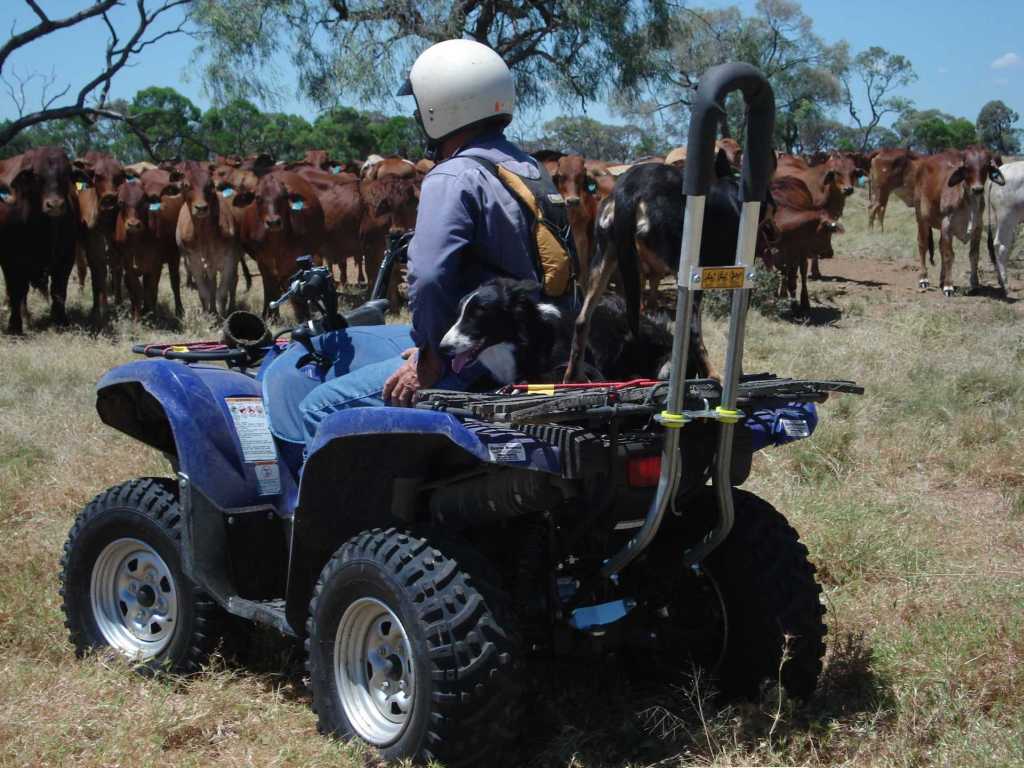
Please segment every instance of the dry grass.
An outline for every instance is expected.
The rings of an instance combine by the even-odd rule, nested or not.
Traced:
[[[758,765],[1024,765],[1024,467],[1019,450],[1024,432],[1024,305],[983,296],[950,298],[916,292],[914,226],[908,210],[894,200],[887,234],[867,234],[861,193],[848,206],[847,234],[837,241],[837,260],[822,262],[827,279],[811,285],[813,312],[804,321],[751,319],[746,369],[856,379],[868,388],[867,397],[836,397],[822,408],[822,422],[813,439],[759,455],[749,486],[782,509],[801,533],[818,565],[830,610],[829,656],[820,692],[804,707],[766,691],[761,703],[715,710],[694,687],[669,680],[659,687],[628,680],[618,664],[567,666],[535,702],[524,740],[524,763],[539,766]],[[76,662],[60,622],[56,561],[73,515],[94,493],[129,477],[166,472],[159,456],[101,425],[94,412],[93,384],[105,369],[128,359],[131,341],[210,336],[191,293],[185,329],[176,331],[166,318],[147,328],[117,319],[103,335],[49,329],[41,297],[32,298],[33,320],[26,340],[0,339],[0,528],[6,551],[0,562],[0,766],[299,765],[361,766],[373,757],[317,736],[297,653],[287,644],[265,641],[258,647],[227,651],[201,677],[187,682],[142,679],[109,657]],[[76,319],[83,320],[90,300],[71,288]],[[710,346],[721,347],[725,324],[708,321]],[[1011,274],[1012,286],[1024,287],[1019,260]],[[965,247],[958,246],[957,273],[966,268]]]

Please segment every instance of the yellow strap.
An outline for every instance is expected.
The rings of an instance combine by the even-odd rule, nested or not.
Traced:
[[[553,395],[555,392],[554,384],[528,384],[526,390],[527,393]]]
[[[529,209],[538,222],[543,220],[543,213],[538,204],[532,192],[519,176],[500,165],[496,165],[499,179],[510,192],[523,204]]]
[[[175,345],[177,346],[171,346],[168,351],[179,353],[184,353],[190,351],[188,346]]]
[[[740,410],[727,409],[719,405],[715,410],[719,422],[730,424],[734,424],[740,421],[744,414]]]
[[[683,413],[675,413],[667,411],[663,411],[659,414],[658,421],[664,427],[670,429],[678,429],[683,427],[689,420]]]

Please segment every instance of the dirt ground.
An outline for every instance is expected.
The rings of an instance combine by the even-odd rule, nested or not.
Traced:
[[[990,288],[973,297],[917,290],[915,227],[911,212],[893,200],[885,234],[867,232],[864,193],[849,201],[834,259],[821,262],[824,279],[810,282],[812,309],[808,316],[750,317],[745,369],[790,375],[854,379],[867,388],[865,397],[836,396],[821,408],[821,423],[811,439],[758,454],[748,486],[783,511],[807,544],[825,591],[829,627],[827,665],[817,694],[806,705],[790,701],[771,688],[755,703],[717,708],[682,675],[653,688],[628,679],[620,659],[566,662],[530,707],[515,764],[572,768],[707,765],[1024,766],[1024,358],[1024,276],[1020,245],[1012,262],[1010,297],[1000,300]],[[62,625],[57,575],[61,548],[76,512],[101,490],[135,476],[169,474],[160,455],[101,425],[95,413],[94,383],[106,369],[130,359],[131,343],[217,336],[189,291],[183,327],[164,312],[142,326],[121,315],[97,336],[86,326],[90,297],[72,287],[72,329],[52,329],[41,297],[33,294],[26,338],[0,337],[0,654],[0,766],[362,766],[375,762],[368,751],[317,736],[298,648],[267,633],[228,645],[195,680],[144,679],[109,655],[76,661]],[[712,354],[721,353],[726,322],[709,318],[705,328]],[[965,287],[966,246],[957,243],[956,281]],[[982,284],[995,285],[983,243]],[[249,307],[262,306],[258,285],[241,299]]]

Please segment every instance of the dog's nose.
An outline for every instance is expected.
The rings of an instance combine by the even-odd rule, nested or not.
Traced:
[[[45,199],[43,206],[45,214],[52,216],[57,216],[63,213],[65,205],[63,198],[57,197]]]

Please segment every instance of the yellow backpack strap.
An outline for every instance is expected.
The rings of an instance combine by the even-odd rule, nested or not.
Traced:
[[[520,177],[502,166],[496,165],[498,178],[514,197],[531,212],[538,222],[543,220],[543,212],[538,205],[533,193]]]

